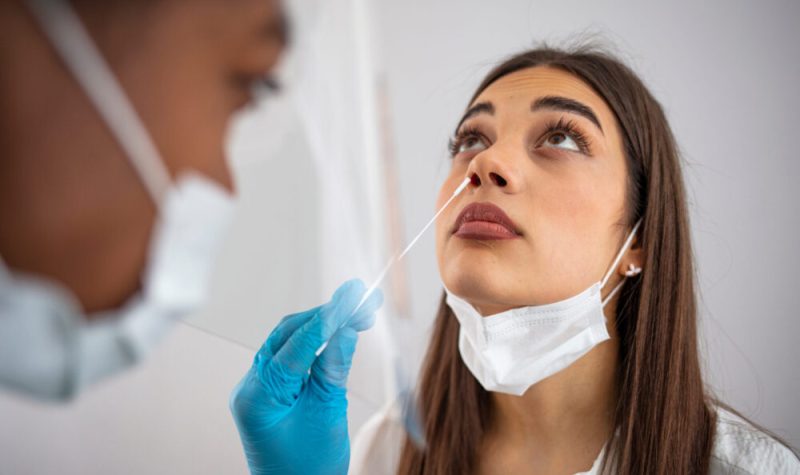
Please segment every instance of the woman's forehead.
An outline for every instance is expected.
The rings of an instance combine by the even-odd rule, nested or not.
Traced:
[[[603,125],[607,124],[611,125],[614,121],[612,113],[605,101],[585,82],[571,73],[557,68],[545,66],[538,66],[517,71],[500,78],[489,86],[477,97],[473,103],[491,102],[495,109],[501,113],[503,109],[516,108],[523,108],[528,109],[530,104],[544,97],[563,97],[584,104],[594,110]]]

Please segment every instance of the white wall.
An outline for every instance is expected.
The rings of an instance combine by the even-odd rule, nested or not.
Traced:
[[[800,67],[795,50],[800,41],[800,4],[794,1],[750,2],[717,0],[703,5],[687,0],[652,5],[634,1],[555,2],[454,0],[438,1],[374,1],[388,81],[403,217],[408,240],[431,215],[436,191],[448,168],[445,143],[475,85],[494,62],[541,39],[560,39],[589,28],[603,32],[642,76],[665,107],[686,159],[701,296],[703,333],[707,343],[709,381],[723,399],[799,446],[800,418],[796,400],[800,390],[800,351],[794,339],[800,332],[798,269],[800,265],[800,162],[796,155],[796,128],[800,122]],[[67,407],[42,407],[0,393],[0,474],[37,473],[244,473],[245,464],[227,405],[228,393],[250,364],[252,351],[189,327],[179,326],[169,340],[144,366],[123,377],[106,382]],[[315,305],[319,284],[313,281],[314,246],[302,235],[275,235],[265,215],[292,221],[295,227],[313,229],[302,213],[285,213],[270,196],[292,197],[299,208],[313,214],[299,194],[309,163],[289,158],[298,148],[289,132],[274,146],[271,161],[237,165],[244,202],[219,270],[211,308],[195,320],[203,327],[252,347],[284,313]],[[430,233],[411,254],[407,263],[414,317],[430,322],[441,290]],[[359,349],[354,385],[366,389],[377,385],[373,364],[378,346],[367,337]],[[351,427],[357,428],[375,407],[375,396],[352,395]],[[423,324],[412,359],[419,359],[427,334]]]

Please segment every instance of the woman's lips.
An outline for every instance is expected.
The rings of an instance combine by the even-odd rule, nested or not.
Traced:
[[[454,235],[464,239],[485,240],[498,240],[519,238],[521,234],[513,222],[502,209],[492,203],[472,203],[464,208],[457,218],[453,230]]]

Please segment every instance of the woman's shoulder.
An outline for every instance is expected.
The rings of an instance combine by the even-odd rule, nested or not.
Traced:
[[[350,473],[356,475],[392,475],[396,473],[405,436],[401,421],[401,412],[398,403],[394,401],[387,404],[364,424],[354,439],[350,467]]]
[[[800,460],[790,449],[769,435],[758,429],[744,419],[730,411],[720,407],[717,411],[716,433],[710,461],[710,475],[749,475],[762,474],[779,475],[800,474]],[[366,422],[354,440],[351,461],[351,473],[358,475],[367,474],[374,475],[393,475],[397,469],[405,435],[402,425],[399,405],[394,402],[386,405]]]
[[[710,463],[710,475],[790,474],[800,474],[800,461],[790,449],[769,435],[755,427],[744,419],[725,408],[717,407],[716,433]]]

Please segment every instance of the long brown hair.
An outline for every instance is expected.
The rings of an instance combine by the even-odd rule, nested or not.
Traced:
[[[694,272],[685,192],[676,142],[661,107],[634,72],[609,54],[587,46],[566,50],[546,46],[516,54],[494,68],[481,83],[469,103],[497,79],[516,71],[540,65],[565,70],[587,83],[608,104],[620,126],[628,174],[626,216],[628,227],[643,218],[639,239],[645,257],[646,271],[637,279],[628,280],[623,286],[617,306],[616,326],[619,339],[617,387],[619,392],[614,421],[619,434],[614,438],[604,465],[620,474],[707,474],[716,418],[703,383],[698,353]],[[477,451],[492,414],[489,396],[465,366],[458,352],[459,324],[442,297],[420,382],[419,397],[428,446],[424,452],[406,440],[399,464],[399,474],[467,474],[475,471]]]

